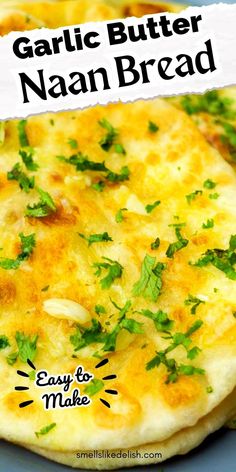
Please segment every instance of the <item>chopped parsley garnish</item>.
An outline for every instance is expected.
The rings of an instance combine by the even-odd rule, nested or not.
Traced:
[[[229,249],[208,249],[198,261],[194,263],[189,264],[198,267],[203,267],[211,264],[218,269],[225,273],[226,277],[232,280],[236,280],[236,271],[234,267],[236,263],[236,235],[232,235],[230,239],[229,245]]]
[[[109,182],[117,183],[118,182],[122,182],[128,180],[129,180],[130,172],[129,168],[127,166],[123,166],[120,170],[120,173],[116,173],[112,171],[109,170],[107,173],[106,178]]]
[[[105,182],[100,180],[100,181],[97,182],[92,184],[91,187],[95,190],[99,192],[102,192],[104,190],[105,186]]]
[[[76,154],[71,156],[72,157],[67,158],[63,156],[57,156],[57,158],[61,161],[72,165],[75,166],[76,170],[79,171],[84,171],[88,170],[93,171],[100,171],[105,172],[108,170],[103,161],[102,163],[96,162],[89,160],[88,156],[85,155],[80,152]]]
[[[56,427],[56,423],[52,423],[48,425],[42,428],[41,428],[39,432],[35,432],[35,434],[37,438],[41,436],[42,435],[48,434],[52,429]]]
[[[29,148],[28,150],[22,150],[24,149],[19,150],[19,154],[24,164],[29,171],[37,171],[37,170],[39,167],[39,165],[33,161],[33,154],[34,154],[33,150]]]
[[[77,149],[78,147],[78,143],[76,139],[74,139],[70,138],[69,140],[68,138],[68,143],[72,149]]]
[[[95,310],[96,314],[100,315],[101,314],[105,314],[106,312],[106,310],[104,306],[102,305],[97,304],[96,306],[95,304]]]
[[[214,227],[214,220],[212,219],[207,219],[207,222],[202,224],[202,228],[205,229],[209,229]]]
[[[8,364],[8,365],[13,366],[17,360],[18,356],[18,352],[14,352],[10,354],[9,354],[6,359]]]
[[[217,184],[213,181],[210,179],[208,179],[204,181],[203,186],[203,187],[207,189],[211,189],[215,188]]]
[[[195,315],[197,309],[200,304],[205,304],[205,301],[202,300],[189,294],[187,299],[184,301],[185,305],[190,306],[192,305],[191,310],[191,314]]]
[[[70,337],[70,342],[74,345],[75,351],[77,351],[91,344],[95,343],[99,343],[103,344],[102,351],[115,351],[117,337],[122,329],[128,330],[130,333],[139,334],[143,334],[142,328],[142,324],[133,319],[129,319],[125,316],[129,310],[131,306],[131,302],[127,301],[125,305],[121,308],[113,302],[112,302],[115,307],[119,310],[119,318],[117,323],[110,332],[105,331],[102,327],[101,323],[96,320],[97,319],[92,319],[92,324],[89,328],[85,328],[82,326],[77,326],[76,333]]]
[[[32,253],[34,248],[36,244],[35,238],[35,234],[31,234],[27,236],[20,232],[19,236],[21,241],[21,251],[18,255],[16,259],[5,258],[1,257],[0,260],[0,267],[7,270],[19,268],[20,264],[24,261],[28,259]]]
[[[159,310],[155,313],[151,311],[146,309],[147,310],[141,310],[139,313],[146,317],[151,319],[153,321],[157,331],[165,332],[169,332],[169,330],[173,327],[174,321],[169,319],[167,313],[166,313],[161,310]]]
[[[202,195],[203,191],[202,193],[202,190],[197,190],[193,192],[187,195],[186,194],[186,199],[189,205],[190,203],[191,205],[192,201],[194,201],[198,195]]]
[[[158,249],[160,245],[160,239],[161,238],[157,237],[154,242],[151,243],[151,249],[154,250]]]
[[[207,393],[209,394],[213,392],[213,390],[212,386],[208,386],[206,389]]]
[[[43,292],[49,291],[48,290],[50,286],[48,285],[44,287],[40,290]]]
[[[150,121],[149,120],[148,127],[148,131],[152,133],[156,133],[159,129],[159,128],[154,122]]]
[[[123,266],[118,262],[105,257],[101,258],[106,262],[101,262],[95,263],[94,262],[93,267],[97,269],[95,273],[96,276],[99,277],[101,276],[103,269],[107,271],[107,275],[100,280],[100,284],[102,289],[109,289],[113,283],[117,278],[121,278],[123,271]]]
[[[9,340],[8,340],[7,336],[3,335],[0,335],[0,350],[6,349],[5,348],[10,346]]]
[[[219,193],[215,192],[216,193],[209,194],[209,199],[218,199],[220,195]]]
[[[152,204],[147,204],[145,207],[146,211],[148,214],[152,212],[156,207],[160,205],[161,201],[159,200],[156,201]]]
[[[125,211],[127,211],[127,208],[122,208],[118,210],[116,214],[115,219],[117,223],[121,223],[122,222],[124,218],[123,213]]]
[[[94,395],[103,389],[104,385],[104,383],[103,381],[99,379],[93,378],[89,384],[85,387],[84,392],[85,393],[90,397]]]
[[[18,349],[18,353],[20,360],[24,363],[26,363],[28,359],[33,362],[36,356],[37,350],[37,345],[38,335],[27,336],[22,332],[16,332],[15,338],[17,343]]]
[[[231,119],[235,117],[235,112],[232,107],[233,101],[231,98],[221,97],[218,91],[213,90],[206,93],[202,95],[187,95],[181,99],[181,105],[187,113],[191,115],[196,113],[205,112],[212,115],[220,115],[226,118]]]
[[[13,167],[11,171],[7,172],[7,179],[10,180],[14,180],[18,182],[21,189],[25,191],[27,193],[29,193],[30,189],[34,189],[34,177],[28,177],[22,170],[20,163],[16,163]]]
[[[189,241],[182,236],[181,231],[181,227],[185,226],[184,225],[183,223],[179,223],[179,224],[170,225],[170,226],[174,226],[175,230],[176,238],[177,236],[177,241],[173,243],[170,244],[166,252],[166,256],[169,258],[173,258],[173,257],[175,253],[176,252],[182,249],[188,245]]]
[[[112,241],[114,240],[109,236],[110,235],[106,232],[98,234],[92,234],[88,236],[83,235],[85,234],[79,233],[78,233],[80,237],[84,239],[88,242],[88,246],[90,246],[95,243],[103,242],[107,242]]]
[[[126,152],[122,144],[118,143],[115,142],[116,139],[118,135],[118,131],[113,127],[109,121],[104,118],[98,122],[101,127],[107,131],[106,136],[102,137],[99,143],[101,147],[104,151],[108,152],[113,145],[114,145],[114,149],[117,153],[126,155]]]
[[[156,263],[156,258],[151,256],[147,254],[144,259],[141,268],[141,275],[139,280],[134,284],[132,292],[133,296],[142,296],[152,301],[156,302],[160,293],[162,286],[162,272],[166,267],[166,265],[160,262]]]
[[[99,182],[95,182],[95,183],[91,185],[92,188],[98,192],[103,192],[103,191],[105,187],[105,182],[103,180],[99,180]]]
[[[176,333],[173,335],[169,335],[168,339],[172,339],[172,343],[163,351],[157,352],[153,359],[151,359],[147,364],[145,369],[150,370],[162,364],[167,368],[168,377],[165,383],[176,382],[179,375],[189,375],[198,374],[202,375],[206,372],[203,369],[197,368],[191,365],[186,365],[182,364],[178,365],[175,359],[171,359],[167,358],[167,354],[173,350],[177,347],[181,345],[184,347],[187,352],[188,359],[192,360],[199,354],[200,350],[197,346],[189,349],[191,342],[190,336],[197,330],[201,327],[203,323],[201,320],[197,320],[185,333]]]
[[[36,189],[40,197],[40,198],[39,202],[32,205],[27,205],[27,208],[25,214],[27,217],[31,217],[40,218],[45,217],[55,212],[57,208],[52,198],[49,194],[49,193],[45,191],[38,187]]]
[[[28,147],[29,145],[28,136],[27,138],[26,130],[27,120],[20,120],[18,123],[17,127],[18,129],[18,136],[21,148],[22,147]]]
[[[114,148],[116,153],[126,155],[126,152],[122,144],[120,144],[116,143],[114,146]]]

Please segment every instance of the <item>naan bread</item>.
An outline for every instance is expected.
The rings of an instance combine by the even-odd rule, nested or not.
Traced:
[[[188,451],[232,416],[235,404],[236,364],[235,280],[228,278],[226,273],[210,263],[200,267],[189,264],[198,261],[210,248],[218,256],[230,257],[228,249],[231,236],[236,234],[236,178],[233,170],[207,142],[194,123],[184,112],[164,101],[156,99],[128,104],[118,104],[65,113],[47,114],[29,118],[22,128],[33,151],[33,159],[40,167],[33,172],[23,167],[19,151],[19,122],[8,121],[2,131],[0,193],[1,257],[16,260],[22,252],[19,235],[35,234],[35,245],[15,269],[0,268],[0,294],[1,304],[0,335],[6,336],[10,344],[1,350],[0,366],[2,378],[0,437],[19,443],[48,457],[78,467],[117,467],[116,461],[106,464],[74,461],[74,451],[91,449],[146,448],[162,448],[164,460],[174,454]],[[117,379],[106,382],[106,386],[93,396],[93,404],[87,408],[44,411],[40,397],[41,391],[28,379],[19,379],[16,369],[29,370],[22,351],[13,366],[7,363],[19,349],[19,335],[15,340],[16,332],[24,333],[24,347],[28,336],[38,336],[36,349],[28,349],[37,369],[46,369],[52,374],[72,372],[80,363],[97,377],[117,374]],[[97,19],[122,17],[120,7],[99,2],[73,2],[64,4],[17,3],[18,12],[32,16],[34,27],[38,21],[51,27]],[[93,342],[80,349],[79,333],[90,327],[92,318],[101,324],[106,340],[119,321],[120,307],[124,307],[128,300],[132,303],[126,315],[128,323],[118,334],[113,352],[104,350],[104,342]],[[164,361],[147,371],[147,364],[178,338],[179,345],[164,360],[175,359],[178,376],[170,378]],[[18,161],[29,178],[35,177],[35,187],[27,193],[20,188],[18,181],[8,179],[7,174]],[[49,214],[42,217],[25,216],[27,206],[37,204],[40,197],[37,187],[51,195]],[[157,273],[150,272],[153,283],[137,287],[143,262],[154,261],[159,264]],[[108,267],[92,266],[117,260],[118,273],[109,287],[102,288],[100,281],[107,275]],[[100,163],[100,170],[76,170],[75,161],[67,159],[80,152],[84,161]],[[5,7],[2,34],[12,27],[16,2]],[[163,332],[163,324],[149,319],[158,311],[166,316],[169,335]],[[110,360],[100,371],[95,369],[97,352]],[[52,423],[57,424],[48,434],[36,436],[35,432]],[[85,238],[105,234],[102,241],[89,245]],[[20,410],[19,403],[31,399],[35,402],[28,407]],[[13,391],[18,384],[31,387],[27,392]],[[118,395],[113,397],[104,392],[104,388],[117,389]],[[110,410],[99,401],[101,397],[110,402]],[[195,325],[194,334],[185,335]],[[188,351],[195,349],[188,358],[184,341]],[[109,171],[101,170],[103,161]],[[121,460],[119,466],[131,464]],[[149,317],[144,314],[141,310],[149,310]],[[113,137],[107,138],[109,127]],[[178,240],[179,245],[167,249]],[[96,306],[103,307],[102,312]]]

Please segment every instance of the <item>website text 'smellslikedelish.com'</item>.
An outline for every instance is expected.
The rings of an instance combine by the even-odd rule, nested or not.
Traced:
[[[77,452],[76,455],[77,459],[114,459],[119,458],[128,459],[132,459],[136,458],[141,459],[146,459],[148,458],[160,460],[162,459],[162,454],[159,452],[142,452],[138,450],[128,450],[124,451],[120,450],[112,451],[106,449],[104,450],[100,450],[82,451]]]

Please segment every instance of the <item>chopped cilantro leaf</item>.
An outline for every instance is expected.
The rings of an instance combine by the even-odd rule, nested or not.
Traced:
[[[116,173],[112,171],[108,171],[106,177],[107,180],[114,183],[121,182],[128,180],[129,180],[130,172],[129,168],[127,166],[123,166],[120,171],[120,173]]]
[[[104,306],[102,305],[97,304],[96,306],[95,304],[95,310],[96,314],[100,315],[101,314],[105,314],[106,312],[106,310]]]
[[[56,423],[52,423],[48,425],[42,428],[41,428],[39,432],[35,432],[35,434],[37,438],[41,436],[42,435],[48,434],[52,429],[56,427]]]
[[[84,171],[88,170],[93,171],[100,171],[104,172],[108,171],[104,163],[96,162],[89,160],[88,156],[84,155],[80,152],[76,154],[71,156],[72,157],[67,158],[63,156],[57,156],[57,157],[60,161],[65,162],[74,166],[75,166],[76,170],[79,171]]]
[[[83,235],[82,233],[78,233],[80,237],[84,239],[88,242],[88,246],[90,246],[95,243],[103,242],[107,242],[112,241],[114,240],[109,236],[110,235],[106,232],[98,234],[92,234],[88,236]]]
[[[123,213],[125,211],[127,211],[127,208],[122,208],[118,210],[116,214],[115,219],[117,223],[121,223],[122,222],[124,218]]]
[[[202,228],[205,229],[209,229],[214,227],[214,220],[212,219],[207,219],[207,222],[202,224]]]
[[[19,356],[20,360],[24,363],[26,363],[28,359],[33,362],[36,356],[38,335],[27,336],[22,332],[18,332],[17,330],[15,337],[17,344],[19,352]]]
[[[8,338],[4,335],[0,335],[0,350],[4,349],[9,346],[10,346],[10,344]]]
[[[105,186],[105,182],[101,180],[100,181],[93,183],[91,186],[93,189],[99,192],[102,192],[104,190]]]
[[[20,232],[19,236],[21,241],[21,251],[18,255],[16,259],[3,258],[2,256],[0,259],[0,267],[6,270],[15,269],[17,269],[23,261],[27,260],[30,256],[31,255],[36,244],[35,239],[35,234],[31,234],[27,236]]]
[[[39,165],[33,161],[33,150],[29,148],[28,150],[22,150],[24,149],[19,150],[19,154],[24,164],[29,171],[37,171],[37,170],[39,167]]]
[[[28,147],[29,145],[28,136],[27,138],[26,130],[27,120],[20,120],[17,127],[18,129],[18,136],[21,148],[22,147]]]
[[[49,194],[49,193],[42,190],[41,188],[37,187],[36,189],[39,194],[40,198],[39,202],[32,205],[27,205],[27,208],[25,214],[27,217],[31,217],[40,218],[47,216],[55,212],[56,210],[56,206],[52,198]]]
[[[81,326],[77,326],[75,334],[70,336],[70,340],[72,344],[74,347],[75,351],[77,351],[90,344],[99,342],[100,343],[104,342],[105,338],[105,334],[103,330],[100,322],[93,318],[92,320],[92,324],[89,328],[85,328]]]
[[[198,195],[202,195],[203,191],[202,193],[202,190],[197,190],[193,192],[187,195],[186,194],[186,199],[189,205],[190,204],[191,204],[192,201],[195,200]]]
[[[152,301],[156,302],[161,290],[162,286],[162,271],[166,268],[165,264],[158,262],[156,265],[156,258],[151,256],[147,254],[144,259],[142,264],[141,271],[141,275],[139,280],[134,284],[132,292],[133,296],[142,296],[151,300]]]
[[[69,140],[68,138],[68,143],[72,149],[77,149],[78,147],[78,143],[76,139],[74,139],[70,138]]]
[[[85,387],[84,392],[85,393],[90,397],[94,395],[103,389],[104,385],[104,383],[103,381],[99,379],[93,378],[89,384]]]
[[[198,261],[194,263],[189,264],[198,267],[203,267],[211,264],[218,269],[225,273],[226,277],[232,280],[236,280],[236,271],[234,267],[236,263],[236,235],[232,235],[230,239],[229,245],[229,249],[208,249]]]
[[[18,356],[18,352],[14,352],[10,354],[9,354],[6,359],[9,366],[10,364],[11,366],[14,365],[17,360]]]
[[[220,195],[219,193],[215,192],[216,193],[209,194],[209,199],[218,199]]]
[[[114,146],[115,151],[116,153],[126,155],[126,152],[122,144],[116,143]]]
[[[149,318],[153,321],[157,331],[165,332],[169,332],[169,330],[173,328],[174,321],[169,319],[167,313],[166,313],[161,310],[159,310],[155,313],[149,310],[142,310],[138,313],[140,313],[144,316]]]
[[[201,304],[205,304],[205,301],[202,300],[189,294],[187,299],[184,301],[185,305],[190,306],[192,305],[191,310],[191,314],[196,314],[196,311],[199,305]]]
[[[98,122],[100,126],[106,130],[108,132],[107,133],[104,137],[103,136],[99,142],[100,145],[103,150],[107,152],[111,147],[114,143],[114,141],[116,137],[118,134],[117,130],[111,125],[109,121],[104,118]]]
[[[160,244],[160,239],[161,238],[157,237],[154,242],[151,243],[151,249],[154,250],[159,248]]]
[[[208,386],[206,389],[207,393],[212,393],[213,391],[213,390],[212,386]]]
[[[153,204],[149,204],[145,206],[146,211],[148,214],[152,212],[156,207],[160,205],[161,201],[160,203],[160,200],[155,201]]]
[[[167,257],[172,259],[175,253],[176,252],[182,249],[188,245],[189,241],[186,239],[182,237],[181,230],[181,226],[182,228],[184,224],[181,223],[173,225],[175,228],[175,232],[177,239],[177,241],[173,243],[170,244],[166,252]]]
[[[150,121],[149,120],[148,127],[148,131],[152,133],[156,133],[159,129],[159,128],[154,122]]]
[[[217,184],[213,181],[210,179],[208,179],[204,181],[203,186],[203,187],[207,189],[211,189],[215,188]]]
[[[226,118],[231,119],[235,117],[235,112],[232,107],[233,101],[229,98],[221,97],[218,91],[214,90],[206,93],[202,95],[187,95],[181,99],[181,105],[187,113],[191,115],[196,113],[205,112],[212,115],[220,115]]]
[[[107,262],[101,262],[95,263],[94,262],[93,267],[97,269],[95,273],[96,277],[100,277],[103,269],[104,269],[108,272],[106,276],[100,280],[100,284],[102,289],[109,289],[113,283],[117,278],[121,278],[123,271],[123,266],[118,262],[105,257],[101,258]]]
[[[16,163],[13,167],[11,171],[7,172],[7,179],[10,180],[14,180],[18,182],[21,189],[25,191],[27,193],[29,193],[30,189],[34,188],[34,177],[28,177],[22,170],[20,163]]]

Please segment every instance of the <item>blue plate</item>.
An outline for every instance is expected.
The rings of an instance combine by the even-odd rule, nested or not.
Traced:
[[[196,449],[184,456],[178,456],[161,464],[157,465],[131,468],[132,471],[144,472],[144,468],[150,472],[232,472],[236,471],[236,454],[235,450],[236,442],[236,432],[223,429],[211,435]],[[0,441],[0,472],[41,472],[45,469],[45,472],[72,472],[73,469],[50,461],[15,445]],[[213,3],[221,3],[217,0],[194,0],[186,2],[183,0],[182,3],[188,3],[194,5],[205,5]],[[224,3],[236,3],[236,1],[228,0],[224,0]]]

